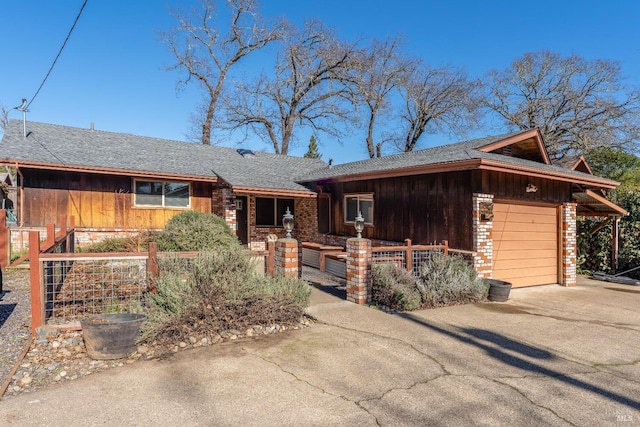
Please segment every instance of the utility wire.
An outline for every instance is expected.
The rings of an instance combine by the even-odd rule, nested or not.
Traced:
[[[27,109],[35,99],[39,93],[46,81],[53,69],[73,31],[88,1],[89,0],[85,0],[76,18],[67,35],[52,64],[42,82],[34,95],[31,100],[24,109]]]

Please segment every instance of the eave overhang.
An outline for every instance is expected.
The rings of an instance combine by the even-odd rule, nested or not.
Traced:
[[[152,178],[157,179],[205,182],[218,183],[218,176],[207,176],[151,171],[143,171],[122,169],[75,165],[62,165],[53,163],[41,162],[19,161],[4,159],[0,159],[0,163],[6,163],[19,168],[29,168],[43,170],[51,170],[71,172],[79,172],[99,174],[112,175],[128,176],[136,178]]]
[[[578,215],[583,216],[626,216],[628,211],[595,192],[587,189],[583,192],[573,194],[574,199],[578,205]]]
[[[535,128],[518,134],[482,147],[476,148],[480,151],[487,153],[512,144],[530,139],[534,139],[543,158],[545,164],[551,164],[551,162],[544,144],[541,134],[537,128]]]
[[[358,174],[338,176],[314,181],[319,183],[330,182],[350,182],[371,179],[376,179],[448,172],[478,169],[509,173],[531,177],[537,177],[559,181],[573,183],[591,187],[611,189],[615,188],[620,184],[617,182],[589,175],[577,176],[571,173],[565,173],[558,171],[543,170],[533,167],[513,164],[486,159],[473,159],[469,160],[418,166],[362,173]]]
[[[234,194],[241,195],[274,196],[278,197],[311,198],[315,198],[317,194],[309,190],[296,190],[284,189],[266,188],[262,188],[243,186],[235,186],[235,185],[231,187]]]

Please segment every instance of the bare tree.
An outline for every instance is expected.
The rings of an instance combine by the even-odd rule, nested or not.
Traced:
[[[485,106],[498,115],[509,128],[520,129],[539,128],[552,158],[560,158],[568,154],[578,154],[603,146],[632,149],[638,142],[640,135],[640,92],[628,90],[623,83],[619,63],[605,60],[587,60],[578,56],[561,57],[558,53],[541,51],[527,54],[513,61],[511,67],[500,71],[494,70],[487,74]]]
[[[404,138],[395,142],[399,149],[406,152],[413,151],[424,133],[446,133],[458,135],[464,135],[479,118],[479,107],[478,98],[479,82],[470,80],[464,70],[450,66],[445,66],[434,68],[427,65],[422,65],[414,68],[403,83],[401,92],[405,105],[402,116],[405,127]]]
[[[402,56],[400,50],[402,43],[401,39],[397,37],[385,41],[373,40],[369,48],[361,53],[353,83],[350,85],[354,102],[357,106],[361,105],[365,106],[366,138],[367,149],[370,158],[381,157],[383,144],[393,138],[392,135],[376,132],[376,122],[378,118],[388,117],[393,110],[392,96],[408,73],[415,66],[414,62]]]
[[[225,107],[227,120],[231,129],[250,129],[265,140],[271,143],[276,153],[287,154],[293,138],[296,125],[309,126],[316,132],[322,132],[338,137],[342,126],[353,117],[344,106],[347,92],[343,81],[350,79],[353,72],[356,53],[355,45],[340,42],[334,34],[317,21],[308,21],[301,30],[292,29],[284,39],[284,45],[278,56],[274,76],[263,74],[255,81],[247,83],[239,82],[234,93],[226,97]]]
[[[9,119],[9,114],[10,110],[7,107],[0,103],[0,136],[2,136],[8,125]]]
[[[172,11],[172,15],[178,20],[178,26],[168,33],[160,32],[160,37],[178,61],[174,65],[167,67],[167,70],[179,69],[187,72],[187,76],[178,82],[178,87],[185,85],[193,78],[197,80],[205,90],[207,99],[205,112],[201,124],[201,139],[203,144],[210,145],[212,124],[230,69],[243,58],[280,38],[282,31],[280,24],[269,28],[257,13],[257,4],[255,0],[225,0],[231,10],[230,22],[226,26],[215,21],[217,2],[213,0],[201,0],[201,11],[194,11],[188,15],[178,11]],[[220,30],[228,26],[228,31],[224,33]]]

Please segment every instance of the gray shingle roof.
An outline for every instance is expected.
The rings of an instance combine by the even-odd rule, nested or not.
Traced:
[[[309,191],[303,186],[293,181],[293,177],[310,170],[325,167],[325,163],[319,160],[257,152],[251,157],[244,157],[232,148],[212,146],[118,133],[33,122],[27,122],[27,139],[23,138],[22,121],[11,120],[0,145],[0,161],[11,162],[31,162],[93,168],[97,170],[123,170],[174,175],[177,179],[181,176],[209,178],[219,177],[233,186],[280,190]]]
[[[594,179],[592,175],[564,168],[558,165],[550,165],[520,158],[491,153],[485,153],[477,149],[509,138],[528,131],[519,131],[506,134],[481,138],[405,153],[398,154],[379,158],[369,159],[317,169],[297,177],[297,182],[311,182],[375,172],[385,172],[415,167],[461,162],[466,160],[483,159],[500,162],[508,166],[515,166],[533,168],[550,173],[560,173],[577,177]],[[595,178],[610,184],[615,182],[602,178]]]

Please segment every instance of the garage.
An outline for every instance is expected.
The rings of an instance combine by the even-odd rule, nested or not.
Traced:
[[[558,284],[558,216],[556,207],[548,207],[495,203],[494,207],[493,230],[493,278],[510,282],[516,287],[550,284]]]

